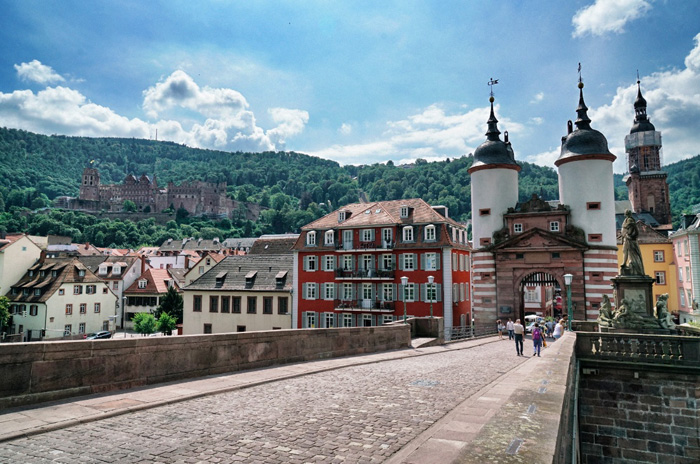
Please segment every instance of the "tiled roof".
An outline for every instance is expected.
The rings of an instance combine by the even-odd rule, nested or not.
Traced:
[[[278,254],[291,253],[294,245],[300,234],[296,234],[284,238],[266,239],[262,238],[258,239],[250,249],[248,254]]]
[[[171,276],[175,281],[179,287],[184,286],[185,280],[185,275],[192,269],[180,268],[169,268],[168,270]]]
[[[148,269],[124,292],[127,294],[162,294],[167,293],[168,287],[167,282],[174,280],[167,269]],[[147,281],[145,288],[139,288],[139,282],[145,279]]]
[[[11,288],[6,294],[11,301],[16,302],[32,303],[37,302],[44,302],[53,295],[62,284],[67,283],[85,284],[102,282],[90,270],[86,270],[84,276],[79,276],[78,271],[86,267],[75,257],[68,258],[48,258],[37,265],[31,267],[19,281],[11,286],[15,288],[30,289],[29,295],[23,296],[21,290],[18,295],[12,295]],[[35,296],[33,290],[37,288],[41,289],[41,295]],[[45,277],[40,275],[40,271],[45,271]],[[28,275],[31,270],[35,274],[32,276]],[[57,275],[53,276],[54,270]]]
[[[230,238],[226,239],[223,243],[224,247],[229,248],[250,248],[255,242],[258,238],[250,238],[247,237],[243,238]]]
[[[18,240],[24,236],[22,235],[7,235],[4,239],[0,239],[0,251],[2,251],[7,247]]]
[[[131,268],[134,264],[138,265],[139,258],[134,256],[84,256],[78,257],[79,261],[82,263],[99,278],[105,280],[122,280],[127,270]],[[99,269],[101,264],[107,264],[107,274],[100,274]],[[121,269],[119,273],[115,274],[113,272],[115,265],[119,265]]]
[[[655,230],[650,226],[641,220],[637,220],[638,236],[637,241],[641,244],[651,244],[655,243],[659,244],[666,243],[672,243],[669,237]],[[623,242],[620,231],[618,231],[617,238],[617,244],[622,246]]]
[[[293,254],[272,255],[267,254],[259,255],[251,255],[229,256],[184,289],[188,291],[195,290],[214,290],[218,289],[227,290],[268,291],[281,291],[288,292],[292,290]],[[246,285],[246,277],[255,272],[252,285]],[[282,285],[278,287],[278,281],[277,276],[282,272],[286,272],[285,276],[282,281]]]

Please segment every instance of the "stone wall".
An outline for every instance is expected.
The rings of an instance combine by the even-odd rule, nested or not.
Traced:
[[[697,414],[700,401],[700,376],[697,369],[632,367],[617,365],[605,367],[590,365],[581,369],[579,388],[579,419],[581,463],[613,463],[636,462],[688,464],[700,462],[700,419]]]
[[[0,409],[75,396],[135,387],[176,380],[264,367],[281,364],[406,348],[410,346],[410,325],[397,324],[389,326],[356,328],[289,330],[220,334],[82,341],[44,342],[0,344]]]

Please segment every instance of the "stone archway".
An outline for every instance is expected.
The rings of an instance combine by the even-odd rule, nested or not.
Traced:
[[[526,313],[530,313],[539,314],[545,317],[550,316],[555,316],[561,313],[563,307],[565,295],[563,295],[564,285],[563,274],[552,269],[528,269],[522,271],[514,280],[514,286],[513,290],[514,294],[519,296],[516,300],[515,318],[519,318],[524,322]],[[532,298],[533,294],[536,298]]]

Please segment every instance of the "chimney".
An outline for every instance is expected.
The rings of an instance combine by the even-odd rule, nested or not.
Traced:
[[[141,255],[140,257],[141,263],[141,274],[142,276],[145,272],[146,264],[146,260],[145,256]]]
[[[189,256],[187,255],[185,255],[184,263],[184,267],[185,269],[189,269]]]

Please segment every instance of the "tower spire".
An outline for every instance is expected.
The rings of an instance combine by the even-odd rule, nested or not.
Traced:
[[[489,99],[490,103],[490,116],[487,123],[488,127],[486,134],[488,140],[495,141],[500,140],[500,132],[497,126],[498,121],[495,116],[493,105],[494,101],[493,85],[498,84],[498,79],[491,78],[487,84],[490,88],[490,95]]]
[[[583,95],[583,90],[584,86],[581,75],[581,65],[579,62],[578,67],[579,78],[578,87],[580,91],[579,103],[576,111],[578,116],[575,122],[577,129],[581,130],[586,129],[591,129],[590,124],[591,121],[587,114],[588,109],[585,103]]]

